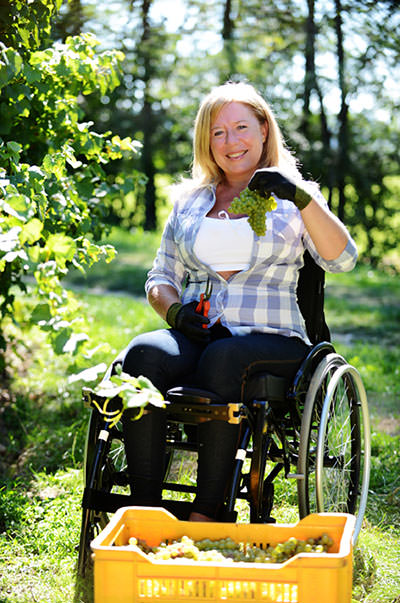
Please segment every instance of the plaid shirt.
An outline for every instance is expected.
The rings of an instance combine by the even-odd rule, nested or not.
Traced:
[[[354,241],[350,239],[345,249],[337,259],[328,262],[320,257],[306,230],[299,211],[292,202],[277,198],[278,208],[267,214],[267,230],[265,236],[254,235],[252,256],[249,268],[235,274],[227,281],[196,257],[193,251],[193,247],[201,221],[215,204],[215,189],[210,186],[191,193],[176,202],[165,226],[160,247],[145,285],[146,293],[155,285],[168,284],[176,288],[183,304],[199,299],[209,276],[213,285],[209,315],[211,326],[218,320],[234,334],[238,335],[256,331],[298,337],[309,343],[303,318],[297,304],[296,293],[299,270],[303,264],[303,253],[306,248],[319,265],[327,272],[342,272],[351,270],[356,263],[357,251]],[[320,192],[314,193],[313,198],[322,205],[327,203]]]

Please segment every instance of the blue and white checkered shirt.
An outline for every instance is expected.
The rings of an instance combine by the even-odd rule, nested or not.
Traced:
[[[292,337],[299,337],[309,344],[302,315],[297,304],[296,291],[299,271],[303,264],[303,253],[307,248],[315,260],[326,272],[342,272],[351,270],[357,261],[357,248],[352,238],[337,260],[327,261],[321,258],[306,230],[299,211],[292,202],[277,198],[278,208],[267,214],[267,230],[265,236],[254,235],[252,255],[249,268],[235,274],[227,281],[196,257],[192,249],[202,220],[215,204],[215,189],[210,186],[182,196],[175,204],[166,224],[159,249],[145,285],[146,293],[155,285],[168,284],[176,288],[183,304],[199,299],[209,276],[213,285],[209,315],[211,326],[218,320],[234,334],[238,335],[256,331],[279,334]],[[320,191],[313,193],[313,198],[321,204],[327,204]]]

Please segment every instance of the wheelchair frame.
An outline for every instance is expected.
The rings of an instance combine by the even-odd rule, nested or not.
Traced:
[[[196,442],[185,436],[183,426],[194,425],[206,420],[221,420],[240,424],[240,441],[237,451],[232,476],[219,521],[236,521],[235,503],[239,498],[249,502],[251,523],[271,522],[274,493],[274,480],[282,471],[286,479],[296,479],[300,519],[312,512],[347,512],[357,515],[353,543],[357,540],[366,507],[370,468],[370,431],[367,398],[359,373],[339,355],[329,341],[321,341],[321,334],[330,336],[323,315],[323,272],[308,259],[305,267],[312,272],[314,286],[318,288],[317,313],[314,317],[314,346],[304,360],[291,384],[284,378],[260,371],[246,375],[249,387],[253,394],[248,402],[227,404],[212,392],[179,387],[169,390],[166,397],[168,404],[165,411],[168,415],[167,452],[163,490],[194,493],[195,487],[169,481],[168,476],[174,450],[197,451]],[[123,437],[120,425],[115,425],[98,410],[104,401],[86,387],[83,392],[85,402],[92,410],[89,423],[84,463],[85,485],[82,503],[82,521],[77,574],[84,576],[90,564],[90,542],[108,522],[108,514],[131,504],[131,496],[114,490],[129,485],[123,450]],[[163,505],[180,519],[188,518],[191,502],[176,500],[163,500]],[[308,308],[310,317],[315,310],[315,303]],[[250,459],[249,472],[245,471],[246,459]],[[112,401],[117,409],[120,402],[117,398]]]

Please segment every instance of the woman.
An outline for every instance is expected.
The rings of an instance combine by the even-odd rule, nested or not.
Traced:
[[[127,348],[122,370],[134,375],[145,374],[162,393],[175,384],[191,383],[216,392],[228,402],[240,400],[242,376],[251,364],[260,361],[266,362],[271,373],[292,378],[310,346],[296,298],[296,286],[305,248],[326,271],[337,272],[353,269],[357,256],[356,247],[344,225],[331,213],[317,186],[303,181],[294,159],[285,146],[279,128],[269,107],[251,85],[228,83],[213,90],[201,104],[195,121],[193,179],[177,189],[175,205],[165,227],[160,247],[146,283],[148,301],[171,328],[137,336]],[[230,475],[238,436],[238,427],[216,420],[199,425],[199,445],[197,491],[190,519],[200,521],[214,520],[223,501],[227,479]],[[152,411],[137,422],[125,419],[124,428],[128,465],[135,503],[145,505],[160,505],[165,435],[165,417],[161,411]],[[228,213],[231,203],[247,186],[276,199],[277,209],[266,216],[267,228],[265,236],[255,236],[245,215]],[[196,306],[209,281],[213,286],[208,317],[196,312]]]

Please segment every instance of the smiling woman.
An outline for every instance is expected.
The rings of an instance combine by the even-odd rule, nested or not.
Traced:
[[[323,269],[337,272],[349,270],[354,266],[357,254],[355,246],[345,227],[333,216],[317,187],[303,181],[294,158],[286,148],[278,125],[268,105],[251,85],[230,82],[211,91],[201,104],[195,120],[193,178],[175,191],[175,204],[166,224],[159,249],[145,286],[150,305],[171,326],[135,337],[123,353],[123,371],[134,376],[145,375],[164,395],[171,386],[184,383],[207,388],[228,402],[240,400],[243,376],[251,364],[259,362],[272,374],[292,379],[309,349],[310,344],[295,293],[298,276],[306,249]],[[157,506],[161,503],[166,421],[165,414],[153,410],[137,421],[124,420],[124,442],[135,504]],[[218,516],[237,445],[238,427],[222,421],[210,421],[199,425],[198,485],[190,520],[209,520]],[[250,227],[247,214],[228,213],[234,198],[249,187],[268,200],[273,195],[277,208],[262,219],[270,221],[266,234],[256,235]],[[199,311],[198,301],[205,291],[209,292],[207,315]]]

